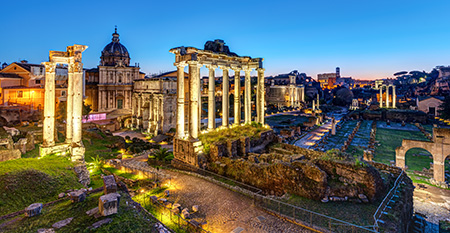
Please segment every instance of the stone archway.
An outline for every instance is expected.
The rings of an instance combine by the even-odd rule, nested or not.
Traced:
[[[450,129],[444,128],[433,128],[433,140],[430,142],[426,141],[412,140],[404,139],[402,142],[402,146],[396,148],[396,166],[400,167],[404,169],[405,167],[405,155],[407,151],[413,148],[420,148],[426,150],[432,154],[433,160],[433,166],[434,170],[433,175],[434,180],[438,182],[445,182],[445,161],[447,154],[450,149]]]

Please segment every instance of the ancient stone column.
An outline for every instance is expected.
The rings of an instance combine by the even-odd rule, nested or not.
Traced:
[[[228,67],[221,67],[221,68],[223,71],[222,93],[222,126],[225,127],[229,127],[229,80]]]
[[[251,123],[252,118],[251,113],[251,74],[251,70],[249,69],[245,69],[245,94],[244,98],[245,112],[245,123],[247,124]]]
[[[258,96],[257,107],[259,111],[258,114],[258,122],[264,125],[265,121],[265,97],[264,78],[264,73],[265,69],[263,68],[259,68],[257,69],[258,77],[258,90],[259,95]]]
[[[177,131],[177,138],[181,139],[185,137],[185,94],[184,83],[185,79],[184,72],[184,67],[187,65],[184,63],[176,63],[177,69],[177,127],[176,125]]]
[[[198,63],[192,60],[189,64],[189,74],[190,88],[189,92],[190,98],[190,104],[189,109],[190,113],[189,122],[189,135],[192,139],[196,139],[198,138],[199,128],[199,96],[198,92],[200,91],[200,87],[199,83],[200,83],[198,71],[199,71],[198,67]]]
[[[72,147],[76,146],[77,147],[82,147],[82,118],[83,96],[83,64],[80,62],[75,62],[73,65],[73,122],[73,132]]]
[[[72,142],[73,126],[72,128],[73,122],[73,85],[74,87],[73,78],[73,70],[69,69],[68,72],[68,83],[67,92],[66,97],[67,95],[66,102],[66,138],[65,142],[70,144]]]
[[[199,135],[201,132],[201,128],[202,110],[202,97],[201,99],[202,93],[203,83],[201,78],[200,75],[200,69],[202,65],[198,65],[198,69],[197,72],[199,83],[198,100],[198,111],[199,111],[198,115],[199,115],[198,119],[198,123],[199,127],[198,126]]]
[[[315,108],[315,101],[313,99],[312,104],[312,109],[314,112]]]
[[[393,90],[393,98],[392,107],[395,108],[396,108],[396,95],[395,86],[392,86]]]
[[[142,119],[142,97],[140,94],[137,98],[137,127],[135,128],[140,129],[141,127],[142,121],[141,117]]]
[[[386,86],[386,108],[389,108],[389,86]]]
[[[208,90],[208,130],[212,130],[216,127],[215,122],[215,114],[216,110],[215,101],[215,71],[216,67],[214,66],[208,66],[209,71]]]
[[[334,117],[332,119],[332,123],[331,134],[334,135],[336,134],[336,121]]]
[[[55,145],[55,77],[56,63],[52,62],[43,62],[42,64],[44,65],[46,70],[45,79],[45,90],[44,111],[43,134],[43,147],[49,147]]]
[[[380,93],[379,94],[380,108],[384,107],[383,106],[383,102],[382,93],[383,86],[381,86],[379,87]]]
[[[319,95],[320,94],[317,94],[317,108],[318,110],[320,106]]]
[[[152,133],[151,129],[152,129],[153,124],[152,120],[153,122],[152,113],[153,108],[153,104],[152,102],[153,98],[150,94],[149,99],[149,106],[148,115],[149,113],[148,120],[148,127],[147,131],[148,133]]]
[[[241,105],[240,96],[241,91],[240,78],[240,70],[236,70],[238,69],[234,70],[235,74],[234,79],[234,123],[235,125],[239,125],[241,120]]]

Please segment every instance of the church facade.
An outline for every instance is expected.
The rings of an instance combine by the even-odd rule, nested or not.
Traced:
[[[131,102],[133,89],[133,81],[144,77],[144,74],[140,72],[140,68],[138,65],[134,66],[130,66],[130,56],[128,51],[125,46],[120,43],[119,35],[116,28],[115,32],[112,35],[112,41],[105,46],[101,54],[101,59],[100,64],[97,68],[91,69],[87,71],[86,79],[87,103],[92,105],[93,110],[99,112],[110,112],[116,110],[127,110],[131,112],[132,104]]]

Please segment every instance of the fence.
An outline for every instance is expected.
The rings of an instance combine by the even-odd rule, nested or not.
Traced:
[[[150,212],[153,212],[152,216],[156,218],[161,222],[176,232],[180,230],[191,233],[211,233],[203,228],[207,222],[203,220],[199,222],[194,220],[189,220],[184,218],[173,209],[165,206],[164,204],[157,201],[155,203],[150,197],[150,195],[144,195],[142,205],[150,209]]]
[[[125,172],[141,176],[147,178],[147,179],[158,180],[162,178],[166,178],[166,176],[150,169],[149,167],[141,167],[137,165],[123,163],[119,163],[113,160],[108,160],[107,159],[106,164],[111,166],[119,170],[121,170]]]
[[[206,170],[186,164],[177,163],[177,167],[184,170],[193,171],[203,176],[211,177],[220,182],[215,182],[215,183],[225,187],[244,194],[251,197],[255,206],[259,207],[267,211],[288,219],[307,227],[315,229],[322,232],[351,232],[353,233],[378,232],[366,227],[360,226],[344,221],[318,213],[296,206],[262,195],[262,190],[258,188],[242,183]],[[247,192],[234,188],[236,186],[249,192]]]
[[[393,187],[390,190],[377,209],[374,215],[373,214],[374,220],[374,225],[373,227],[375,231],[379,231],[379,227],[378,223],[383,223],[383,221],[381,219],[382,215],[386,213],[386,208],[391,201],[392,199],[395,195],[394,195],[397,190],[399,185],[403,179],[404,175],[404,170],[402,170],[400,174],[397,178],[395,182]]]

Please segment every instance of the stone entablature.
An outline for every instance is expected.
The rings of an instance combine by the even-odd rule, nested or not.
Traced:
[[[251,123],[251,80],[250,73],[252,69],[256,69],[258,74],[256,105],[257,113],[256,121],[264,125],[265,101],[264,78],[264,70],[262,64],[264,58],[253,58],[246,56],[239,56],[230,52],[228,48],[222,40],[215,40],[214,42],[210,41],[205,44],[205,50],[198,49],[193,47],[175,47],[168,52],[175,54],[175,61],[174,65],[178,67],[177,74],[177,138],[182,139],[192,139],[197,140],[200,130],[201,111],[200,70],[201,66],[206,66],[209,70],[208,95],[208,129],[212,130],[216,127],[215,122],[215,69],[219,68],[223,70],[222,121],[222,127],[229,127],[229,70],[232,69],[236,77],[240,77],[241,70],[245,71],[245,92],[244,101],[245,123]],[[235,124],[240,124],[241,102],[240,82],[235,82],[235,108],[234,110]],[[185,88],[184,69],[187,65],[189,68],[189,76],[187,94]],[[187,102],[189,114],[185,114],[185,106]],[[186,130],[186,119],[188,126],[188,130]]]

